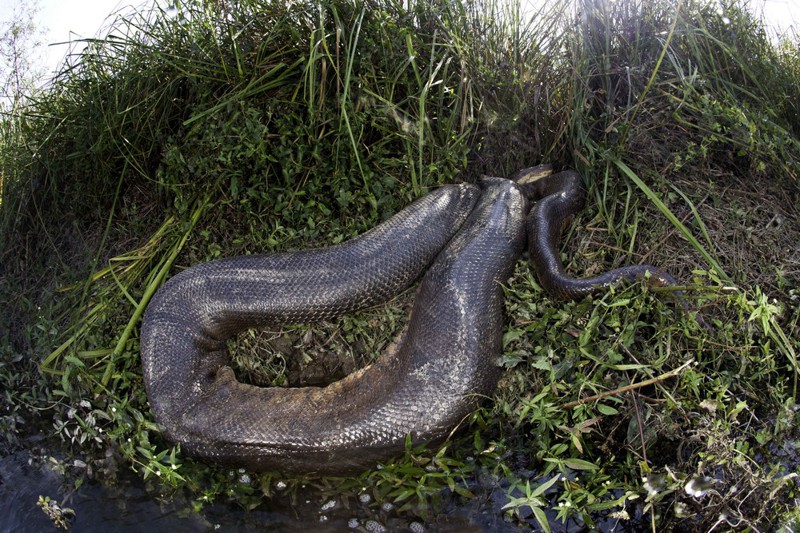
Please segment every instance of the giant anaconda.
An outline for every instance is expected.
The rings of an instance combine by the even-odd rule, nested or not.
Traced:
[[[669,284],[672,279],[651,266],[628,267],[586,280],[567,278],[557,257],[562,225],[582,206],[584,193],[576,173],[562,172],[527,183],[541,166],[519,172],[515,179],[487,178],[480,187],[465,184],[440,187],[357,239],[327,248],[222,259],[192,267],[171,278],[156,294],[146,310],[141,335],[144,380],[151,406],[167,437],[193,456],[219,463],[256,470],[342,474],[363,470],[402,452],[408,434],[414,443],[442,441],[475,407],[481,398],[492,394],[498,380],[503,320],[503,284],[508,278],[528,239],[531,259],[545,287],[563,297],[577,297],[622,277],[641,276],[647,269],[655,279]],[[372,364],[326,387],[264,388],[238,382],[230,366],[225,340],[247,328],[324,319],[388,300],[424,274],[407,327],[394,346]],[[540,201],[528,215],[529,199]]]

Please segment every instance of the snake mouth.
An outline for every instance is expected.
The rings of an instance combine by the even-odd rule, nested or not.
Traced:
[[[531,167],[525,168],[518,171],[510,178],[512,181],[520,185],[529,184],[553,174],[553,165],[546,163]]]

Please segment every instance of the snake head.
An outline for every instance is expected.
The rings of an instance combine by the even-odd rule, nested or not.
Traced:
[[[528,184],[551,175],[553,172],[553,166],[548,163],[522,169],[516,172],[510,179],[514,182],[520,185]]]

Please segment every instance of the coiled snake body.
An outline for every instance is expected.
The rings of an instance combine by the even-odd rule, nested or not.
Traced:
[[[486,178],[479,187],[465,184],[443,187],[432,192],[364,235],[334,247],[281,254],[270,254],[222,259],[190,268],[170,279],[157,293],[146,310],[140,338],[144,379],[151,406],[167,437],[192,456],[247,469],[343,474],[365,469],[402,452],[407,434],[416,443],[443,440],[475,407],[481,397],[492,394],[498,380],[503,318],[503,283],[508,279],[528,237],[532,262],[546,274],[543,283],[564,297],[574,297],[623,277],[640,276],[647,269],[659,279],[662,274],[652,267],[627,267],[587,281],[566,278],[557,255],[562,224],[582,206],[583,191],[578,176],[570,171],[525,183],[540,167],[519,172],[515,179]],[[329,318],[387,300],[411,284],[425,271],[407,327],[395,345],[372,364],[326,387],[262,388],[237,382],[230,367],[224,341],[245,328]],[[546,197],[528,214],[528,198]],[[562,198],[562,202],[548,203],[547,198]],[[535,227],[526,229],[526,218]]]

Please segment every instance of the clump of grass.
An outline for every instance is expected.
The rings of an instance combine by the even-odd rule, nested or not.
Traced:
[[[391,501],[395,513],[428,517],[450,497],[505,494],[495,512],[518,524],[549,528],[565,523],[602,527],[633,517],[657,531],[685,521],[703,530],[722,524],[753,527],[791,520],[796,481],[783,460],[797,431],[798,272],[792,250],[796,243],[798,177],[797,42],[772,45],[761,24],[740,3],[555,1],[527,19],[516,4],[501,2],[324,2],[311,4],[251,0],[202,6],[190,1],[117,20],[21,112],[2,145],[1,265],[10,282],[0,293],[17,312],[0,318],[8,336],[0,353],[0,380],[11,389],[31,386],[31,394],[5,393],[2,425],[7,444],[18,446],[21,422],[43,407],[53,429],[77,454],[113,448],[150,482],[162,487],[188,487],[198,508],[221,497],[251,508],[312,488],[379,519],[376,508]],[[335,243],[360,233],[434,186],[486,174],[503,175],[544,160],[582,171],[592,200],[566,240],[564,260],[574,274],[637,262],[661,265],[687,282],[687,297],[715,329],[709,331],[637,284],[573,304],[555,304],[544,295],[527,266],[520,265],[507,290],[508,322],[501,365],[507,369],[496,397],[473,415],[442,448],[411,450],[391,464],[350,479],[283,479],[271,472],[256,477],[197,464],[163,440],[152,418],[141,381],[137,332],[141,315],[157,286],[181,268],[218,257]],[[382,326],[371,311],[324,326],[326,350],[368,360],[397,333],[403,304],[397,303]],[[275,384],[285,380],[280,371],[244,362],[242,372]],[[757,199],[768,198],[771,222]],[[769,510],[755,503],[767,498],[776,503]],[[259,341],[244,337],[236,351]]]

